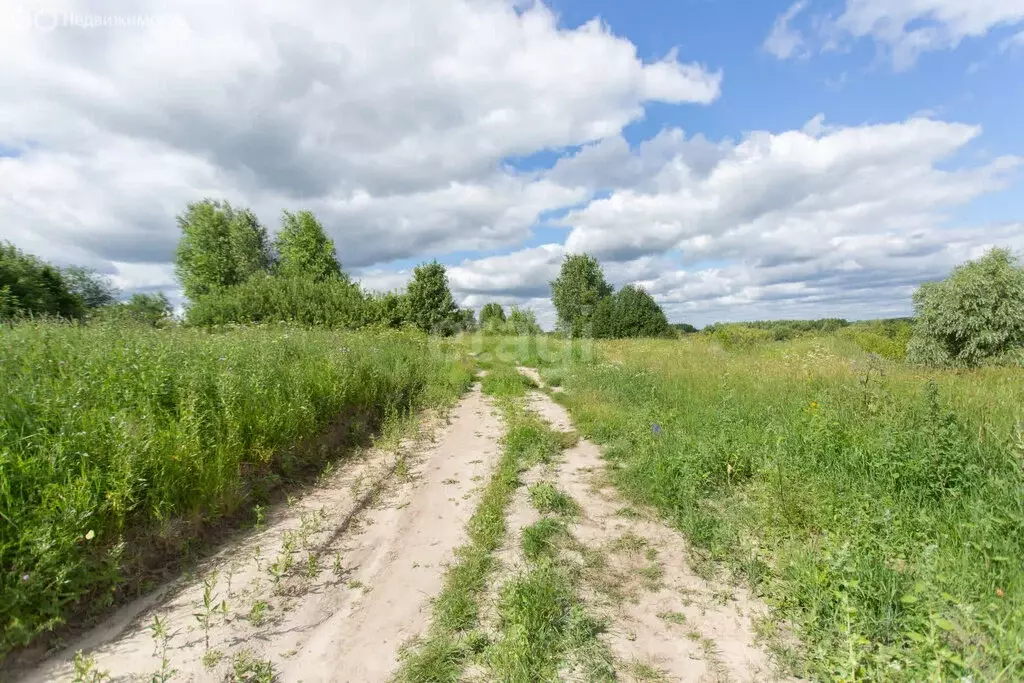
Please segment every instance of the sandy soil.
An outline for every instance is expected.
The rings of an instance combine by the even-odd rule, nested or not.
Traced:
[[[125,607],[102,624],[18,679],[27,682],[72,679],[72,654],[80,648],[95,658],[95,669],[108,671],[113,681],[149,680],[161,669],[164,652],[174,681],[223,681],[235,658],[245,650],[256,660],[270,660],[283,681],[385,681],[397,667],[399,646],[428,626],[430,598],[440,590],[444,569],[464,540],[466,524],[497,461],[502,425],[497,412],[476,386],[444,420],[426,429],[419,440],[403,443],[397,453],[372,450],[349,462],[310,494],[271,514],[264,529],[226,548],[198,572]],[[166,624],[167,639],[153,637],[152,625],[156,616]],[[204,594],[208,589],[212,610],[204,608]],[[210,617],[208,631],[196,614]]]
[[[589,609],[608,620],[611,629],[603,636],[615,657],[618,676],[624,680],[719,681],[763,681],[776,679],[765,652],[755,642],[753,619],[765,609],[738,586],[706,581],[689,569],[687,543],[678,532],[661,522],[652,511],[628,505],[609,483],[600,448],[583,439],[576,446],[564,452],[562,461],[553,469],[554,483],[578,502],[584,511],[571,530],[577,544],[575,555],[584,568],[584,599]],[[559,431],[572,429],[572,421],[566,410],[543,393],[531,392],[528,404]],[[527,373],[537,382],[536,372]]]

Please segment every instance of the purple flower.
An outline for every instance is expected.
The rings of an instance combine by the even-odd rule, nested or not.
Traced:
[[[660,425],[656,423],[652,425],[652,433],[656,435],[660,434],[662,431],[662,429]]]

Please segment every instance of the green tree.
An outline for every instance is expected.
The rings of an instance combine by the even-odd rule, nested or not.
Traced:
[[[309,277],[319,281],[333,277],[342,277],[342,271],[336,255],[334,242],[327,235],[323,227],[311,211],[300,211],[295,214],[284,210],[281,229],[277,236],[275,246],[279,257],[278,272],[289,277]]]
[[[458,329],[463,332],[473,332],[477,330],[477,322],[475,312],[472,308],[461,308],[456,311],[455,317],[457,322]]]
[[[171,304],[165,295],[161,292],[156,294],[134,293],[127,303],[122,304],[126,316],[134,321],[150,325],[156,326],[170,318],[173,310]]]
[[[452,333],[456,325],[455,315],[457,310],[450,290],[445,267],[434,260],[433,262],[415,267],[413,278],[408,285],[407,294],[411,321],[423,331],[447,335]]]
[[[513,306],[505,324],[505,330],[507,334],[522,336],[533,336],[541,333],[542,331],[536,320],[535,312],[530,309],[524,309],[517,306]]]
[[[193,299],[219,287],[236,285],[269,267],[271,260],[266,231],[248,209],[236,210],[227,202],[206,199],[188,205],[184,214],[177,218],[182,234],[177,247],[175,269],[187,297]]]
[[[924,284],[914,293],[913,300],[916,315],[913,333],[907,348],[907,357],[910,362],[932,365],[964,367],[975,367],[987,361],[1001,358],[1024,347],[1024,270],[1009,250],[994,248],[981,258],[958,266],[946,280]]]
[[[253,212],[248,209],[241,209],[234,212],[230,231],[231,247],[238,282],[243,282],[255,274],[270,271],[274,261],[267,230],[259,221]]]
[[[553,304],[557,312],[559,329],[568,335],[574,337],[583,336],[589,333],[592,312],[600,300],[611,295],[613,290],[606,281],[600,265],[596,259],[587,254],[566,255],[561,266],[559,277],[551,283]]]
[[[34,256],[21,252],[12,243],[0,243],[0,315],[11,318],[27,315],[49,315],[67,318],[78,318],[84,314],[85,307],[81,297],[74,293],[60,269]]]
[[[670,329],[667,319],[663,311],[650,294],[640,287],[629,284],[617,292],[613,297],[614,322],[613,327],[615,338],[643,337],[659,337],[667,335]]]
[[[589,321],[585,330],[587,335],[596,339],[609,339],[618,337],[616,326],[615,313],[615,301],[614,296],[606,296],[599,300],[590,312]]]
[[[0,321],[9,320],[14,318],[20,313],[20,302],[13,293],[9,285],[0,286]]]
[[[102,275],[91,269],[79,266],[69,266],[61,270],[71,292],[79,296],[86,308],[93,309],[98,308],[116,303],[120,292],[108,277]]]
[[[506,315],[501,304],[495,302],[491,302],[484,305],[481,310],[479,320],[481,329],[487,331],[492,331],[500,329],[506,321]]]

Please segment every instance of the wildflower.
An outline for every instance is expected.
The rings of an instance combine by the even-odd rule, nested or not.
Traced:
[[[90,529],[85,535],[85,540],[91,540],[95,537],[95,533],[94,530]]]
[[[26,573],[22,575],[21,580],[26,583],[30,580],[30,574]]]
[[[1002,589],[997,587],[995,593],[996,591],[996,596],[1000,598],[1004,597],[1005,593]]]
[[[660,425],[656,423],[652,425],[652,433],[657,435],[661,433],[662,429]]]

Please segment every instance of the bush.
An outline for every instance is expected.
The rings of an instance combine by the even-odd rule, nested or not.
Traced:
[[[770,330],[751,327],[741,324],[731,324],[715,323],[704,328],[703,333],[726,348],[745,347],[753,347],[766,342],[775,340],[774,336]]]
[[[698,328],[691,324],[687,323],[677,323],[669,325],[680,333],[685,335],[688,334],[693,334],[699,332]]]
[[[395,329],[400,328],[410,321],[408,296],[394,291],[381,294],[368,294],[363,302],[364,306],[363,320],[366,325],[370,326]]]
[[[320,326],[339,329],[355,329],[367,323],[367,316],[379,320],[385,317],[380,307],[368,306],[360,288],[344,278],[335,277],[319,280],[304,276],[288,277],[261,273],[236,286],[218,288],[193,300],[186,310],[186,322],[191,325],[208,326],[231,324],[275,323],[284,322],[308,326]]]
[[[570,337],[577,337],[591,334],[594,326],[592,317],[603,300],[611,296],[613,289],[607,282],[599,262],[593,257],[587,254],[567,254],[563,260],[558,278],[551,282],[552,302],[558,317],[558,330]]]
[[[627,285],[614,294],[599,301],[592,311],[590,322],[590,336],[600,339],[650,337],[661,337],[670,335],[671,328],[663,311],[653,298],[643,288],[632,285]]]
[[[542,331],[539,325],[536,321],[535,313],[529,309],[523,309],[513,305],[507,320],[504,325],[504,333],[515,336],[533,336],[541,333]]]
[[[908,360],[914,363],[937,366],[976,367],[984,363],[1008,359],[1024,345],[1024,271],[1010,251],[1005,249],[992,249],[984,257],[958,266],[945,281],[923,284],[914,294],[915,324],[907,352]]]
[[[414,270],[414,275],[407,288],[407,293],[411,322],[424,332],[448,336],[460,330],[460,317],[452,296],[445,267],[436,261],[419,265]]]

